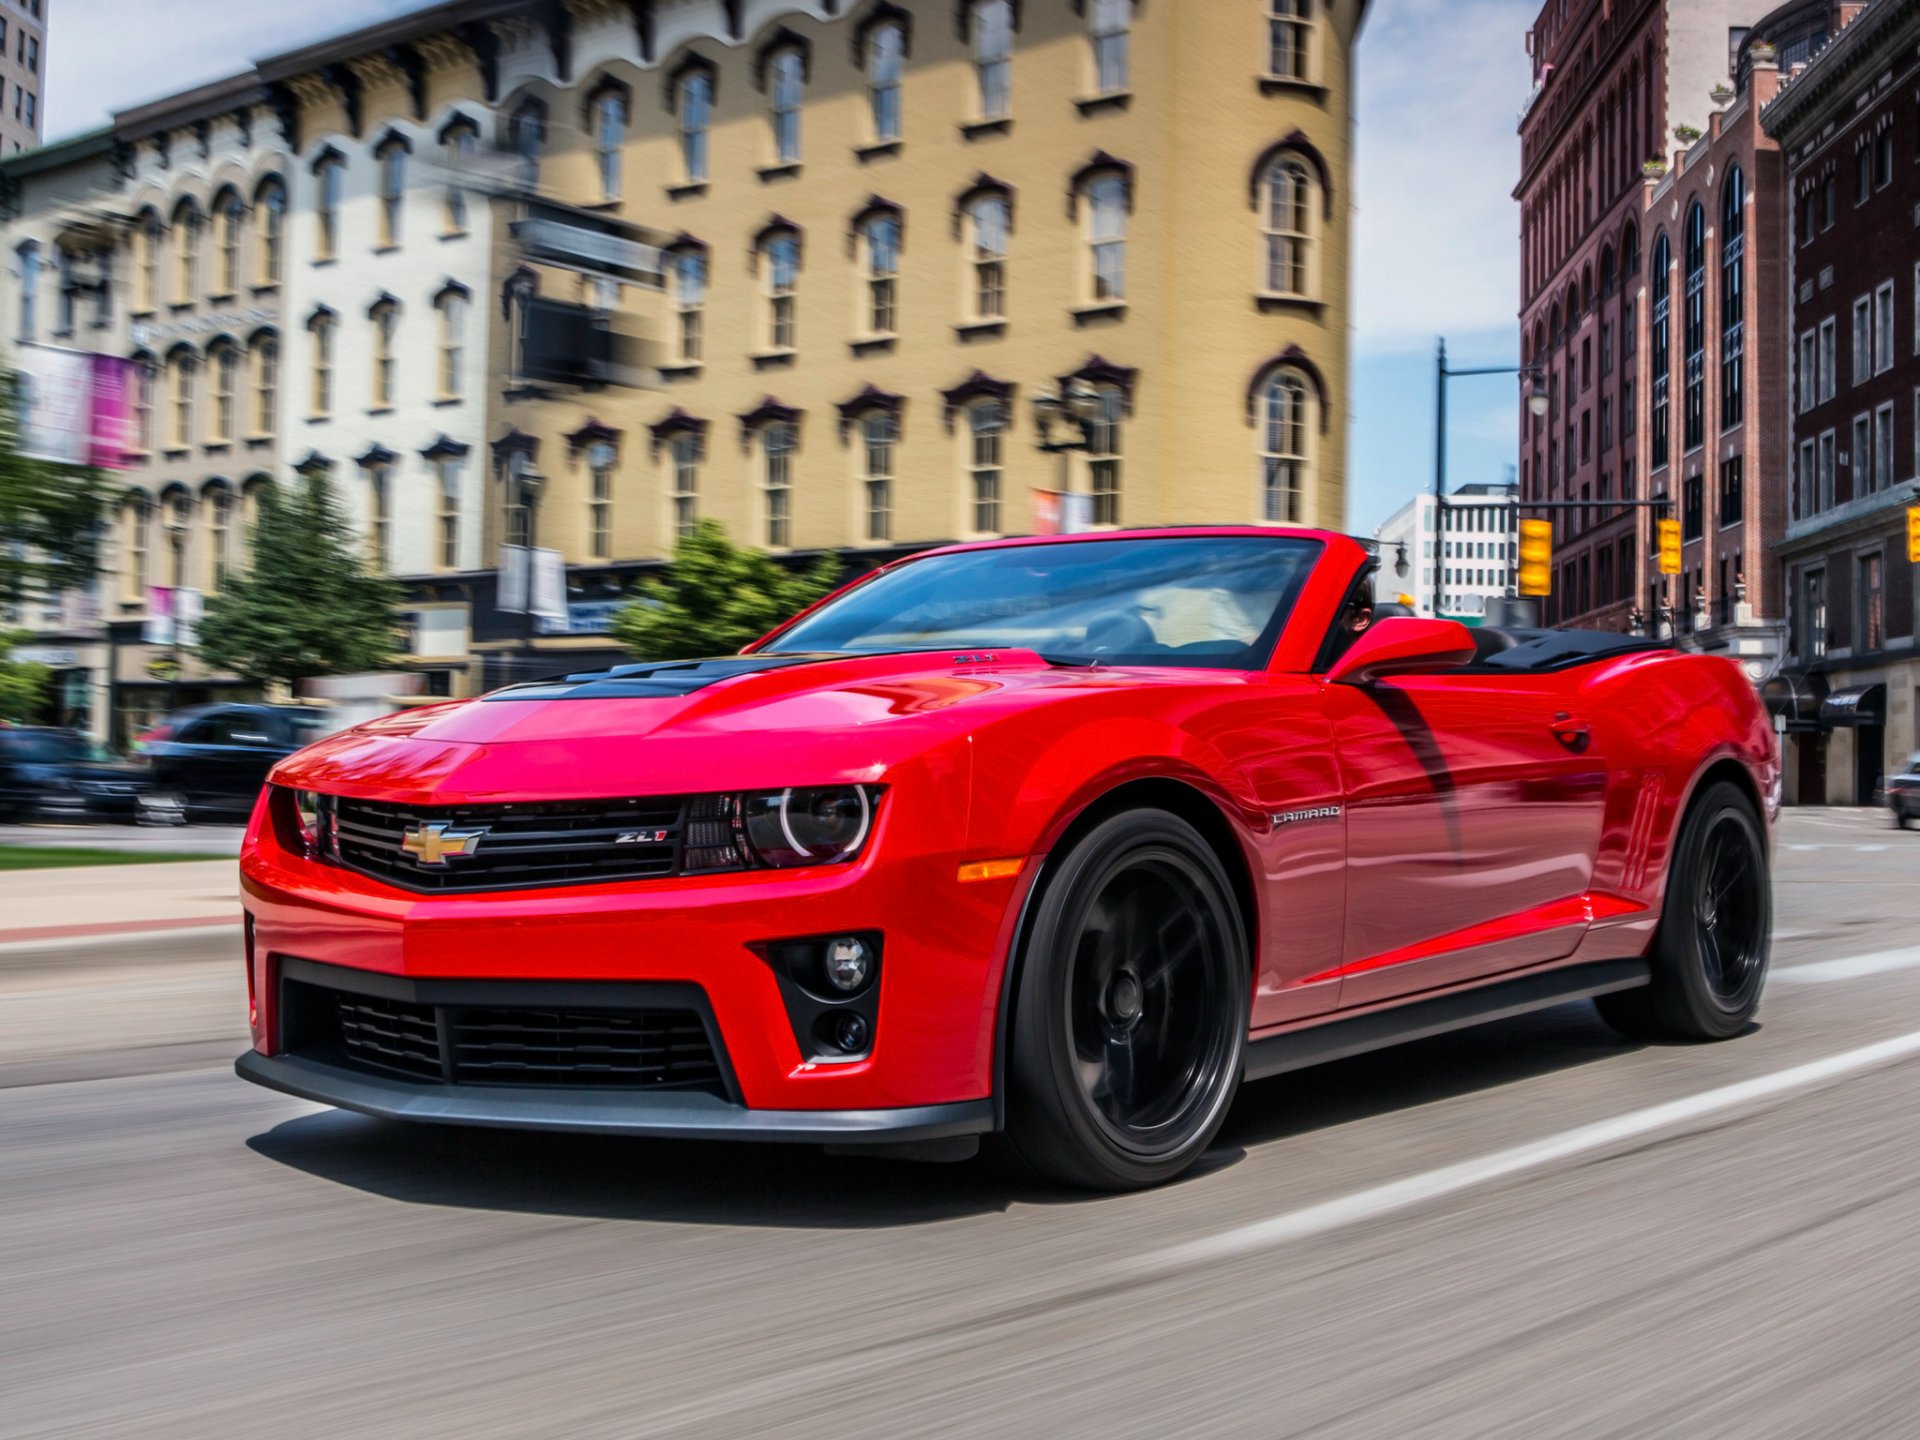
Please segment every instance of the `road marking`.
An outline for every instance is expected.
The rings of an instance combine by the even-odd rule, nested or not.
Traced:
[[[178,925],[78,935],[67,934],[0,942],[0,956],[33,952],[47,952],[126,948],[140,945],[155,946],[178,940],[225,940],[239,943],[238,916],[232,920],[209,924],[194,921]]]
[[[1277,1248],[1302,1239],[1338,1230],[1667,1128],[1685,1124],[1920,1055],[1920,1032],[1916,1032],[1567,1131],[1549,1138],[1471,1159],[1158,1251],[1115,1268],[1131,1275],[1162,1273]]]
[[[1771,980],[1788,984],[1825,983],[1854,979],[1906,969],[1920,967],[1920,946],[1779,968],[1772,972]]]
[[[1886,844],[1846,844],[1837,842],[1790,843],[1782,847],[1786,851],[1803,853],[1807,852],[1833,850],[1843,850],[1856,853],[1880,853],[1892,848]]]

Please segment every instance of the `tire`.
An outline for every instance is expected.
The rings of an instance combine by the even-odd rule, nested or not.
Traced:
[[[1015,1151],[1040,1174],[1071,1186],[1110,1191],[1144,1188],[1174,1179],[1202,1156],[1223,1122],[1241,1079],[1251,1003],[1251,974],[1245,928],[1222,863],[1192,825],[1165,811],[1132,809],[1099,823],[1072,846],[1048,876],[1025,944],[1009,1043],[1008,1134]]]
[[[1771,885],[1765,836],[1751,803],[1736,785],[1720,781],[1699,797],[1686,815],[1673,856],[1661,924],[1651,953],[1652,979],[1647,987],[1600,997],[1595,1002],[1603,1018],[1624,1035],[1639,1040],[1687,1043],[1721,1041],[1742,1033],[1752,1021],[1765,981],[1771,943]]]

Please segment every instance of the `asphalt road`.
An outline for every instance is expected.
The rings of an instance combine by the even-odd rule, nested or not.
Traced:
[[[244,833],[244,824],[201,824],[174,826],[34,823],[0,825],[0,845],[229,854],[237,856]]]
[[[172,1437],[905,1437],[1734,1437],[1920,1436],[1920,1143],[1920,929],[1913,920],[1920,834],[1897,834],[1875,813],[1790,813],[1782,830],[1775,976],[1755,1032],[1718,1048],[1632,1048],[1581,1006],[1251,1086],[1200,1174],[1149,1195],[1094,1199],[1047,1191],[990,1165],[922,1168],[775,1149],[669,1145],[405,1128],[323,1110],[245,1086],[226,1067],[243,1043],[241,971],[204,938],[0,951],[0,1435]]]

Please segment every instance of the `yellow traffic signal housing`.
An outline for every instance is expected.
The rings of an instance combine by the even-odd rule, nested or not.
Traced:
[[[1658,522],[1658,539],[1659,573],[1666,575],[1677,575],[1682,573],[1682,545],[1681,524],[1678,520],[1663,519]]]
[[[1553,528],[1550,520],[1524,519],[1519,521],[1518,573],[1517,584],[1518,594],[1523,597],[1544,597],[1552,594]]]
[[[1907,531],[1909,559],[1911,563],[1920,564],[1920,504],[1907,509]]]

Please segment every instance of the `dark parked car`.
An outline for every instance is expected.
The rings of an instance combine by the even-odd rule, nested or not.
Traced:
[[[1916,752],[1901,771],[1887,777],[1884,790],[1885,799],[1898,828],[1905,829],[1911,820],[1920,819],[1920,752]]]
[[[88,736],[71,729],[0,726],[0,819],[11,821],[50,820],[106,820],[131,821],[141,818],[143,804],[152,782],[146,769],[116,760]]]
[[[172,803],[184,819],[246,819],[274,763],[326,734],[333,726],[326,712],[295,706],[224,704],[179,711],[140,738],[139,746],[150,767],[155,795]]]

